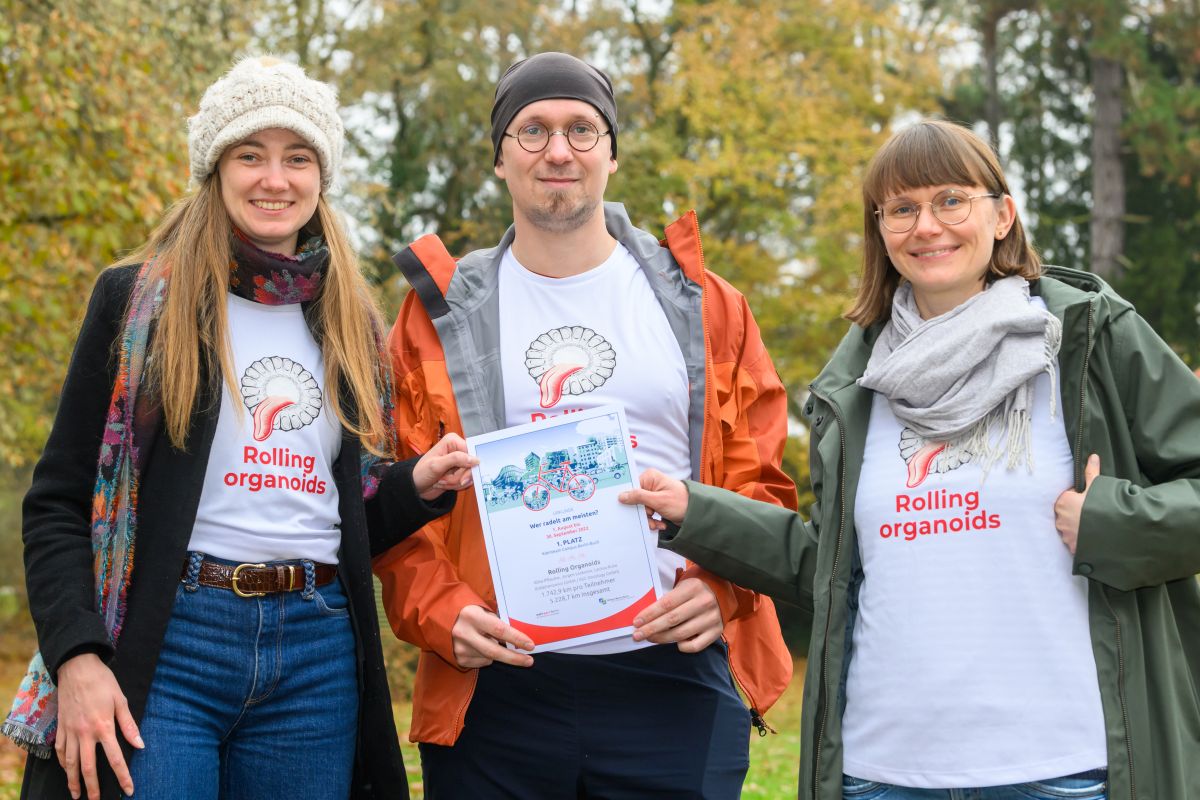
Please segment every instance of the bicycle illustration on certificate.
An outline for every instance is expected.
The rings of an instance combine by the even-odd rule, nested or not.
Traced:
[[[656,537],[648,530],[643,509],[619,504],[617,494],[632,487],[636,468],[632,462],[630,436],[622,407],[607,406],[468,438],[468,449],[481,460],[475,471],[475,489],[500,616],[532,637],[539,650],[554,649],[631,634],[633,617],[661,594],[655,560]]]

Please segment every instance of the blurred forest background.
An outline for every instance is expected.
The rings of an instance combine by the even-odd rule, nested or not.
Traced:
[[[387,256],[423,232],[437,231],[455,253],[496,242],[510,220],[508,196],[490,170],[489,113],[495,81],[509,63],[539,50],[566,50],[607,69],[618,88],[621,167],[609,183],[608,199],[623,201],[638,225],[656,232],[691,207],[699,212],[708,265],[746,293],[791,398],[796,434],[787,452],[787,468],[807,487],[805,440],[799,412],[807,387],[847,326],[840,318],[855,287],[862,223],[859,178],[866,161],[891,131],[920,116],[938,115],[970,124],[997,144],[1027,225],[1047,262],[1094,270],[1115,285],[1192,367],[1200,366],[1200,17],[1196,0],[609,0],[0,0],[0,494],[0,614],[28,652],[19,539],[19,498],[44,441],[86,297],[98,271],[141,240],[188,181],[185,123],[203,91],[239,54],[272,50],[338,87],[348,132],[348,174],[334,200],[349,218],[386,315],[393,314],[407,288]]]

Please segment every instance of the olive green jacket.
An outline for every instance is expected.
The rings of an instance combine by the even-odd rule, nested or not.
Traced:
[[[1086,494],[1073,573],[1088,577],[1090,627],[1107,731],[1110,800],[1200,800],[1200,586],[1194,576],[1200,572],[1200,382],[1123,299],[1090,273],[1052,267],[1031,288],[1063,323],[1063,342],[1059,356],[1063,419],[1074,456],[1076,489],[1084,489],[1084,464],[1090,452],[1100,455],[1101,471]],[[663,532],[661,544],[738,584],[809,609],[815,617],[804,690],[799,796],[808,800],[840,800],[845,676],[861,571],[854,527],[854,507],[873,394],[857,385],[881,325],[869,329],[853,326],[813,385],[805,411],[811,423],[810,458],[815,503],[808,523],[790,511],[689,482],[690,506],[682,526]]]

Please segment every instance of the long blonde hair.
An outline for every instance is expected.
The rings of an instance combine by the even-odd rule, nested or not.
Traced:
[[[149,349],[148,374],[143,381],[161,407],[166,430],[173,446],[183,450],[203,382],[219,373],[232,397],[240,396],[229,343],[226,298],[233,255],[231,241],[232,224],[222,200],[219,172],[214,169],[195,193],[175,202],[145,243],[113,266],[136,264],[155,259],[147,283],[165,275],[167,290]],[[329,262],[308,316],[323,356],[327,401],[340,422],[374,454],[389,457],[391,447],[379,395],[390,383],[385,372],[389,367],[379,351],[384,325],[341,223],[321,193],[318,199],[316,217],[330,252]]]

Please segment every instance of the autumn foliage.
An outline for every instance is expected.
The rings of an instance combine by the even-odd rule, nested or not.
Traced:
[[[1125,77],[1122,164],[1127,185],[1123,287],[1183,354],[1200,358],[1200,259],[1194,240],[1200,224],[1199,46],[1194,4],[1104,0],[1103,19],[1074,0],[892,3],[872,0],[590,0],[477,2],[470,0],[192,0],[0,0],[0,258],[0,465],[28,465],[41,449],[88,290],[98,270],[141,241],[169,203],[188,189],[185,122],[203,89],[243,50],[274,51],[339,87],[349,139],[351,180],[334,203],[344,210],[385,306],[394,309],[406,288],[387,256],[421,233],[436,230],[456,253],[495,243],[509,222],[507,195],[492,173],[488,114],[495,82],[509,62],[552,48],[580,54],[613,74],[620,111],[620,164],[607,196],[626,204],[636,224],[654,231],[692,207],[701,219],[707,265],[746,293],[789,393],[798,433],[786,455],[788,469],[806,486],[800,408],[809,383],[847,326],[840,318],[854,289],[862,222],[859,175],[871,153],[904,120],[938,113],[1000,130],[1001,155],[1023,189],[1027,224],[1053,260],[1086,267],[1089,241],[1089,65],[1098,58],[1119,61]]]

